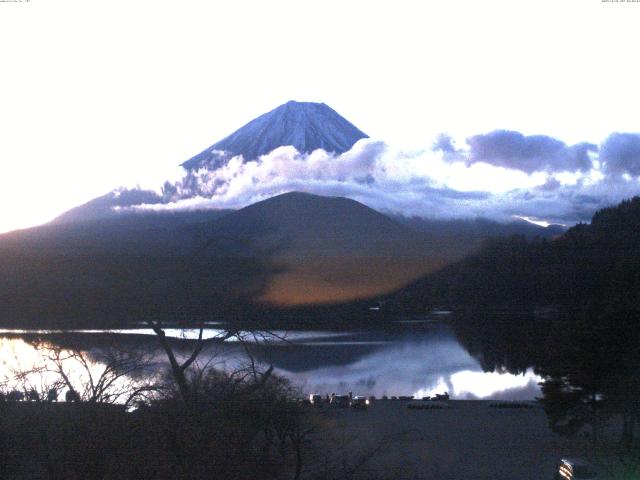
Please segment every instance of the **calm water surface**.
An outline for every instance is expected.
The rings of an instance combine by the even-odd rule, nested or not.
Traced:
[[[278,374],[288,377],[306,393],[318,393],[323,394],[352,392],[356,395],[412,395],[419,397],[447,391],[454,398],[480,398],[526,400],[539,396],[538,378],[531,370],[522,375],[494,372],[483,372],[478,362],[459,343],[451,327],[443,323],[427,323],[421,320],[398,321],[398,329],[393,331],[353,331],[343,332],[321,331],[276,332],[285,341],[273,339],[250,348],[256,358],[265,364],[272,364]],[[9,378],[13,372],[42,362],[42,352],[37,352],[27,340],[14,336],[22,332],[3,330],[5,337],[0,340],[0,377]],[[204,352],[203,360],[213,359],[214,363],[222,368],[233,368],[244,356],[244,350],[232,341],[209,349]],[[138,334],[141,348],[155,345],[151,330],[139,329],[124,331],[110,331],[122,335]],[[191,338],[197,335],[196,330],[167,330],[170,336]],[[76,331],[89,339],[93,335],[99,335],[100,331]],[[210,327],[204,335],[211,338],[221,331]],[[162,353],[158,352],[158,360],[162,359]]]

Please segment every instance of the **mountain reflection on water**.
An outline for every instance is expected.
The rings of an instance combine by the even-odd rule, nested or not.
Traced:
[[[540,395],[539,378],[530,369],[519,375],[497,372],[484,372],[479,362],[468,353],[458,340],[452,328],[444,323],[424,324],[418,322],[409,326],[405,323],[392,331],[354,331],[348,332],[314,331],[274,332],[285,341],[274,339],[259,345],[254,344],[248,348],[259,361],[274,366],[275,372],[290,379],[306,393],[319,393],[323,394],[352,392],[356,395],[394,396],[409,395],[420,397],[448,391],[453,398],[479,398],[527,400]],[[106,334],[138,348],[152,348],[156,342],[149,330],[139,329],[127,331],[86,331],[63,334],[59,333],[47,335],[49,341],[62,345],[69,341],[77,343],[79,337],[84,350],[90,351],[101,348]],[[0,376],[7,378],[15,368],[28,369],[41,352],[36,352],[30,343],[30,333],[4,330],[5,337],[0,343],[1,354]],[[223,368],[232,368],[245,352],[233,342],[207,348],[203,353],[203,360],[215,357],[215,364]],[[193,331],[169,330],[173,337],[192,337]],[[219,330],[209,329],[205,336],[214,336]],[[157,350],[157,359],[162,360],[162,352]],[[40,339],[45,332],[39,332]]]
[[[351,391],[355,394],[380,396],[409,395],[420,397],[448,391],[453,398],[481,398],[527,400],[539,396],[538,377],[529,370],[522,375],[482,371],[480,364],[459,343],[451,327],[444,325],[431,325],[420,328],[405,329],[394,333],[378,331],[356,332],[336,338],[325,337],[316,341],[305,341],[267,350],[263,360],[274,364],[277,371],[303,387],[304,391],[325,394]]]

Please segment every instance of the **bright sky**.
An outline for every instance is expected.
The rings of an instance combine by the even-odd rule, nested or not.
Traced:
[[[638,132],[640,70],[636,61],[639,38],[640,3],[615,3],[598,0],[565,0],[349,1],[147,1],[24,0],[20,3],[0,2],[0,179],[0,231],[42,223],[74,206],[121,186],[158,187],[165,179],[178,177],[177,165],[250,120],[290,99],[327,103],[369,135],[400,148],[428,148],[437,132],[447,132],[459,139],[500,128],[554,136],[566,142],[590,141],[597,144],[613,131]]]

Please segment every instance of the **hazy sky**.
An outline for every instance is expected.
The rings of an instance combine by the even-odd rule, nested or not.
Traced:
[[[26,0],[21,3],[0,2],[0,179],[0,231],[41,223],[66,210],[119,186],[158,187],[166,178],[178,178],[177,165],[260,114],[290,99],[327,103],[370,136],[405,152],[430,148],[438,132],[449,133],[462,146],[467,138],[501,129],[555,137],[570,146],[584,141],[600,145],[611,132],[638,132],[640,72],[638,62],[640,3],[615,3],[598,0],[570,0],[344,1],[102,1]],[[454,189],[458,170],[467,190],[501,190],[496,183],[514,181],[514,186],[558,182],[526,168],[499,177],[480,167],[447,162],[453,170],[438,174]],[[482,137],[465,158],[485,148]]]

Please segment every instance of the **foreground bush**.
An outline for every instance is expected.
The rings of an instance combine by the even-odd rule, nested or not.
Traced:
[[[116,405],[85,403],[6,402],[0,404],[0,478],[98,479],[217,478],[231,479],[278,478],[288,472],[287,478],[294,476],[301,460],[301,429],[303,413],[293,398],[293,391],[286,382],[274,376],[263,382],[255,379],[240,381],[211,370],[199,387],[198,401],[188,405],[169,395],[130,412]]]

